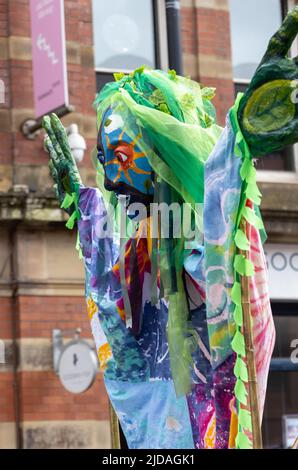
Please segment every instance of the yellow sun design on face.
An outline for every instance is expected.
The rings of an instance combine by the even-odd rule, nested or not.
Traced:
[[[121,177],[125,177],[133,187],[133,182],[131,177],[128,171],[132,171],[137,174],[151,175],[151,171],[147,171],[142,169],[137,166],[136,161],[142,159],[146,159],[145,153],[140,151],[136,151],[135,148],[139,139],[141,138],[142,134],[140,133],[136,136],[134,140],[129,143],[122,141],[124,133],[124,131],[122,131],[119,137],[119,140],[116,145],[112,145],[108,136],[108,135],[105,136],[106,140],[106,144],[108,149],[113,151],[115,156],[114,158],[104,164],[105,168],[109,165],[118,165],[118,172],[116,176],[113,180],[114,183],[117,183]]]

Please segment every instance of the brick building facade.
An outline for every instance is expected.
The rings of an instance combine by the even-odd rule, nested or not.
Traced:
[[[53,329],[69,330],[82,327],[82,337],[92,339],[83,295],[84,287],[83,269],[75,250],[75,235],[64,228],[65,217],[54,198],[47,165],[48,157],[43,149],[42,134],[34,140],[27,140],[19,130],[23,121],[34,116],[29,5],[29,0],[0,0],[0,76],[5,86],[5,101],[0,106],[0,337],[6,343],[6,364],[0,364],[0,448],[52,448],[56,447],[105,448],[110,446],[109,410],[102,377],[99,373],[95,383],[85,394],[72,395],[63,388],[53,369],[51,337]],[[232,71],[229,6],[228,0],[181,0],[181,9],[184,73],[206,85],[215,86],[217,90],[215,101],[219,122],[224,125],[226,113],[234,101],[234,87]],[[86,156],[79,169],[85,185],[95,185],[94,173],[88,155],[95,144],[96,122],[92,104],[96,91],[96,79],[93,56],[92,0],[65,0],[67,64],[70,103],[76,110],[62,119],[64,126],[76,122],[88,145]],[[266,225],[272,241],[298,242],[297,185],[292,180],[279,184],[280,190],[278,196],[272,190],[272,183],[267,181],[261,184],[264,195],[263,205]]]
[[[64,216],[60,211],[51,190],[52,184],[47,167],[48,157],[43,148],[42,135],[32,141],[25,139],[20,130],[20,125],[26,118],[34,116],[29,5],[29,0],[0,1],[0,75],[5,83],[5,103],[0,106],[1,149],[0,162],[0,238],[1,242],[0,259],[0,336],[6,343],[6,365],[0,365],[0,447],[44,448],[49,447],[108,447],[110,443],[108,403],[103,384],[102,376],[98,375],[96,382],[88,392],[77,396],[65,391],[53,369],[51,341],[53,328],[67,330],[82,327],[82,336],[91,339],[89,322],[84,300],[83,269],[75,250],[75,235],[64,228]],[[65,1],[68,77],[70,101],[77,111],[63,120],[64,124],[76,122],[87,143],[89,153],[95,141],[96,125],[92,104],[96,90],[93,60],[92,15],[91,0]],[[86,184],[94,184],[94,176],[90,161],[87,157],[80,171]],[[29,190],[16,192],[17,185],[25,185]]]

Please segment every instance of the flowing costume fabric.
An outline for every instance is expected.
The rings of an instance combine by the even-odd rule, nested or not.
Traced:
[[[239,272],[250,266],[249,283],[254,350],[257,374],[260,414],[263,410],[268,372],[275,336],[269,299],[266,265],[255,209],[259,198],[252,182],[253,169],[250,157],[242,158],[236,145],[245,145],[233,114],[229,113],[224,130],[216,126],[214,111],[211,103],[212,89],[202,89],[192,81],[170,73],[170,78],[161,72],[141,70],[103,89],[98,105],[99,124],[112,128],[107,140],[110,146],[113,137],[123,136],[124,126],[129,130],[135,123],[147,133],[140,152],[146,155],[155,173],[179,195],[179,199],[190,204],[203,203],[203,209],[197,214],[201,235],[187,250],[177,243],[173,252],[178,253],[176,261],[176,291],[171,291],[171,277],[161,261],[157,269],[153,241],[150,237],[150,217],[144,219],[123,245],[113,232],[107,237],[106,228],[110,195],[105,190],[101,179],[98,183],[100,189],[79,187],[76,199],[78,214],[78,239],[85,266],[87,308],[100,364],[109,397],[121,423],[129,448],[207,449],[252,448],[251,411],[248,396],[247,368],[243,335]],[[247,215],[247,234],[239,233],[239,213]],[[245,242],[250,261],[240,258],[236,249]],[[132,328],[128,327],[127,302],[134,313]],[[101,171],[96,161],[97,172]]]
[[[135,337],[124,323],[122,291],[117,270],[119,246],[113,239],[101,238],[106,210],[100,191],[93,188],[81,188],[79,194],[79,208],[81,217],[78,223],[79,236],[86,270],[86,296],[91,326],[107,391],[118,416],[130,448],[234,448],[237,431],[237,411],[234,392],[235,376],[233,372],[236,358],[231,346],[234,330],[229,291],[233,284],[233,234],[241,194],[240,161],[234,154],[235,137],[228,118],[226,127],[205,166],[204,246],[199,246],[186,256],[183,266],[197,298],[190,313],[192,325],[196,330],[198,347],[194,355],[194,365],[192,375],[192,391],[186,396],[177,399],[171,375],[166,331],[168,308],[166,299],[159,299],[157,305],[151,306],[151,285],[150,260],[146,238],[137,240],[142,268],[142,298],[143,320],[140,334]],[[274,341],[274,333],[266,279],[266,266],[259,233],[253,230],[252,234],[254,262],[258,267],[257,275],[250,281],[254,338],[258,378],[260,407],[262,412],[264,402],[268,369]]]

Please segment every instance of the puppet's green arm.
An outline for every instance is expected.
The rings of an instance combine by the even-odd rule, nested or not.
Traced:
[[[51,114],[51,116],[45,116],[43,119],[43,127],[47,134],[44,145],[50,156],[49,166],[51,175],[54,181],[54,186],[56,194],[61,205],[67,193],[70,195],[75,191],[77,186],[82,184],[79,172],[68,143],[66,132],[59,119],[55,114]]]
[[[260,156],[283,148],[298,141],[298,61],[297,57],[293,59],[287,57],[288,52],[298,32],[298,7],[295,7],[286,17],[281,27],[271,39],[266,52],[253,78],[240,103],[238,111],[238,120],[243,134],[249,146],[252,156]]]

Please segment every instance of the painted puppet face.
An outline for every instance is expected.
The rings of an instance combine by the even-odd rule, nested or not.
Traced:
[[[153,198],[153,171],[146,156],[142,151],[140,145],[146,137],[140,127],[133,121],[130,125],[130,136],[124,131],[124,123],[120,114],[115,114],[111,108],[108,108],[103,116],[102,123],[98,135],[98,158],[104,168],[105,176],[105,188],[118,194],[130,195],[130,202],[141,202],[146,204],[151,202]],[[133,138],[129,137],[133,135]]]

